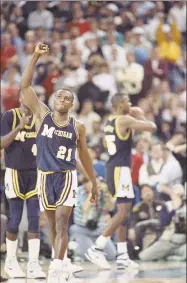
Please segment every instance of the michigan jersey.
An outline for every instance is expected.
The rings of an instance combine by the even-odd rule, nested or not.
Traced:
[[[23,129],[18,133],[14,140],[5,150],[5,164],[7,168],[19,170],[25,170],[36,169],[36,139],[35,120],[33,115],[29,124],[30,125],[25,125]],[[19,107],[8,111],[3,114],[1,122],[1,137],[6,135],[13,130],[20,124],[20,120],[22,116]]]
[[[131,129],[127,129],[125,136],[122,136],[119,131],[117,124],[118,120],[121,116],[110,116],[104,129],[105,135],[105,140],[107,148],[109,155],[108,165],[112,167],[117,167],[115,166],[124,167],[131,167],[131,156],[132,140],[132,136]]]
[[[58,172],[70,170],[76,170],[76,153],[78,133],[75,123],[75,119],[73,117],[69,117],[68,121],[64,125],[60,125],[54,120],[50,111],[46,113],[36,139],[37,147],[37,168],[42,171],[49,172]]]

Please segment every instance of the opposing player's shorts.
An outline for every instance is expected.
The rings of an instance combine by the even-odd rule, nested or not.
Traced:
[[[18,197],[24,200],[34,196],[38,194],[37,185],[36,187],[37,177],[37,171],[36,169],[32,170],[26,170],[22,171],[9,168],[6,168],[5,175],[5,193],[7,198],[10,199]]]
[[[40,198],[41,204],[40,206],[41,210],[56,210],[56,207],[61,206],[61,205],[73,207],[76,203],[77,181],[77,172],[76,170],[72,171],[58,172],[54,173],[46,173],[39,170],[38,171],[38,176],[37,185],[39,189]]]
[[[118,202],[128,202],[134,199],[134,197],[135,197],[132,183],[131,172],[129,167],[119,167],[107,166],[107,182],[109,189],[114,197],[116,198]]]

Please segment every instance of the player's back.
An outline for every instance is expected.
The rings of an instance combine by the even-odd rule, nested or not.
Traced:
[[[49,111],[44,118],[36,139],[37,145],[37,166],[39,170],[46,172],[56,172],[72,170],[76,170],[76,158],[75,158],[77,146],[77,141],[78,133],[76,127],[76,123],[74,118],[70,116],[67,122],[63,125],[59,125],[52,117],[52,113]]]
[[[24,126],[24,127],[17,135],[15,139],[5,150],[5,161],[6,167],[19,170],[25,170],[36,169],[36,140],[35,120],[33,116],[31,118],[30,124]],[[21,116],[22,118],[19,108],[15,108],[17,109],[12,109],[4,113],[2,117],[1,134],[2,136],[7,134],[16,128],[20,124]]]
[[[117,116],[109,116],[106,125],[104,129],[105,135],[105,139],[109,155],[109,158],[107,166],[114,167],[118,166],[121,167],[125,166],[126,167],[131,167],[131,158],[132,140],[132,136],[131,129],[127,129],[126,133],[123,137],[120,133],[118,126],[118,119],[122,116],[118,115],[115,115]]]

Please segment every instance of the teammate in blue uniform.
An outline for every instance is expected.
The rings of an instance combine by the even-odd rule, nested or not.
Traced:
[[[97,239],[95,245],[87,250],[87,258],[92,262],[98,266],[105,269],[110,269],[111,267],[107,261],[103,252],[108,240],[114,232],[117,232],[118,243],[117,248],[118,252],[117,263],[119,269],[123,269],[130,266],[136,268],[138,267],[137,263],[130,260],[127,252],[126,233],[126,222],[129,216],[131,206],[134,194],[131,177],[131,160],[132,138],[132,130],[147,131],[154,132],[156,129],[156,125],[152,122],[146,120],[141,109],[131,107],[128,96],[117,94],[112,98],[113,111],[113,115],[109,116],[105,129],[105,140],[109,156],[109,159],[107,165],[107,180],[108,186],[111,192],[116,199],[117,212],[102,235]]]
[[[6,243],[7,247],[7,256],[5,264],[5,271],[9,276],[10,278],[25,277],[25,273],[21,269],[17,261],[16,255],[17,245],[17,236],[20,222],[22,217],[24,202],[26,199],[28,222],[28,236],[29,258],[27,269],[27,278],[45,278],[46,274],[42,271],[38,261],[40,246],[40,230],[39,232],[40,214],[39,201],[37,191],[36,182],[37,178],[36,161],[36,139],[35,120],[30,110],[21,103],[21,107],[7,111],[2,115],[1,132],[1,148],[4,149],[5,161],[6,168],[5,177],[6,195],[9,202],[10,216],[8,223]]]
[[[47,45],[42,44],[38,44],[32,57],[30,62],[26,67],[23,74],[21,84],[21,88],[23,95],[24,104],[32,111],[36,119],[37,137],[37,166],[39,171],[38,176],[38,186],[40,187],[42,203],[49,221],[50,226],[52,233],[52,242],[55,249],[55,258],[49,267],[48,283],[58,283],[67,282],[72,275],[68,272],[63,261],[68,242],[68,224],[70,215],[73,207],[76,203],[77,176],[76,171],[76,150],[78,149],[80,160],[84,168],[92,183],[92,194],[91,201],[97,201],[98,193],[98,187],[95,174],[93,169],[92,162],[87,149],[85,128],[83,124],[77,121],[68,114],[73,104],[74,100],[74,96],[71,91],[64,89],[57,91],[54,100],[54,110],[52,113],[47,106],[40,102],[31,86],[35,65],[42,54],[46,54],[49,50]]]

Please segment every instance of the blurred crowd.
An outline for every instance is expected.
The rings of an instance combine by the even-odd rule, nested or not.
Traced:
[[[136,197],[134,201],[129,233],[129,247],[132,257],[139,257],[143,260],[164,259],[185,260],[186,256],[184,251],[186,227],[185,201],[186,167],[186,44],[186,5],[185,1],[43,1],[1,1],[1,113],[19,105],[20,85],[21,75],[33,52],[35,45],[39,42],[48,44],[50,49],[49,54],[41,58],[37,65],[34,77],[33,86],[39,98],[52,109],[52,103],[54,92],[62,87],[71,89],[75,94],[75,102],[71,113],[86,125],[87,133],[87,139],[96,172],[102,183],[98,207],[88,202],[89,196],[88,183],[79,175],[79,182],[78,205],[75,210],[70,231],[71,242],[69,247],[73,252],[75,258],[84,258],[84,249],[88,248],[101,232],[115,209],[115,204],[109,193],[105,183],[105,164],[107,160],[107,154],[102,142],[104,125],[107,116],[111,110],[111,98],[117,92],[128,94],[133,105],[137,105],[143,109],[147,118],[157,124],[158,129],[155,135],[135,133],[132,160],[132,177]],[[50,245],[45,217],[41,216],[41,223],[43,244],[45,252]],[[109,259],[115,259],[115,236],[106,248]],[[5,227],[7,212],[3,205],[1,217]],[[4,230],[1,236],[1,243],[4,243]],[[1,177],[1,189],[4,183]],[[81,243],[86,244],[82,248]]]

